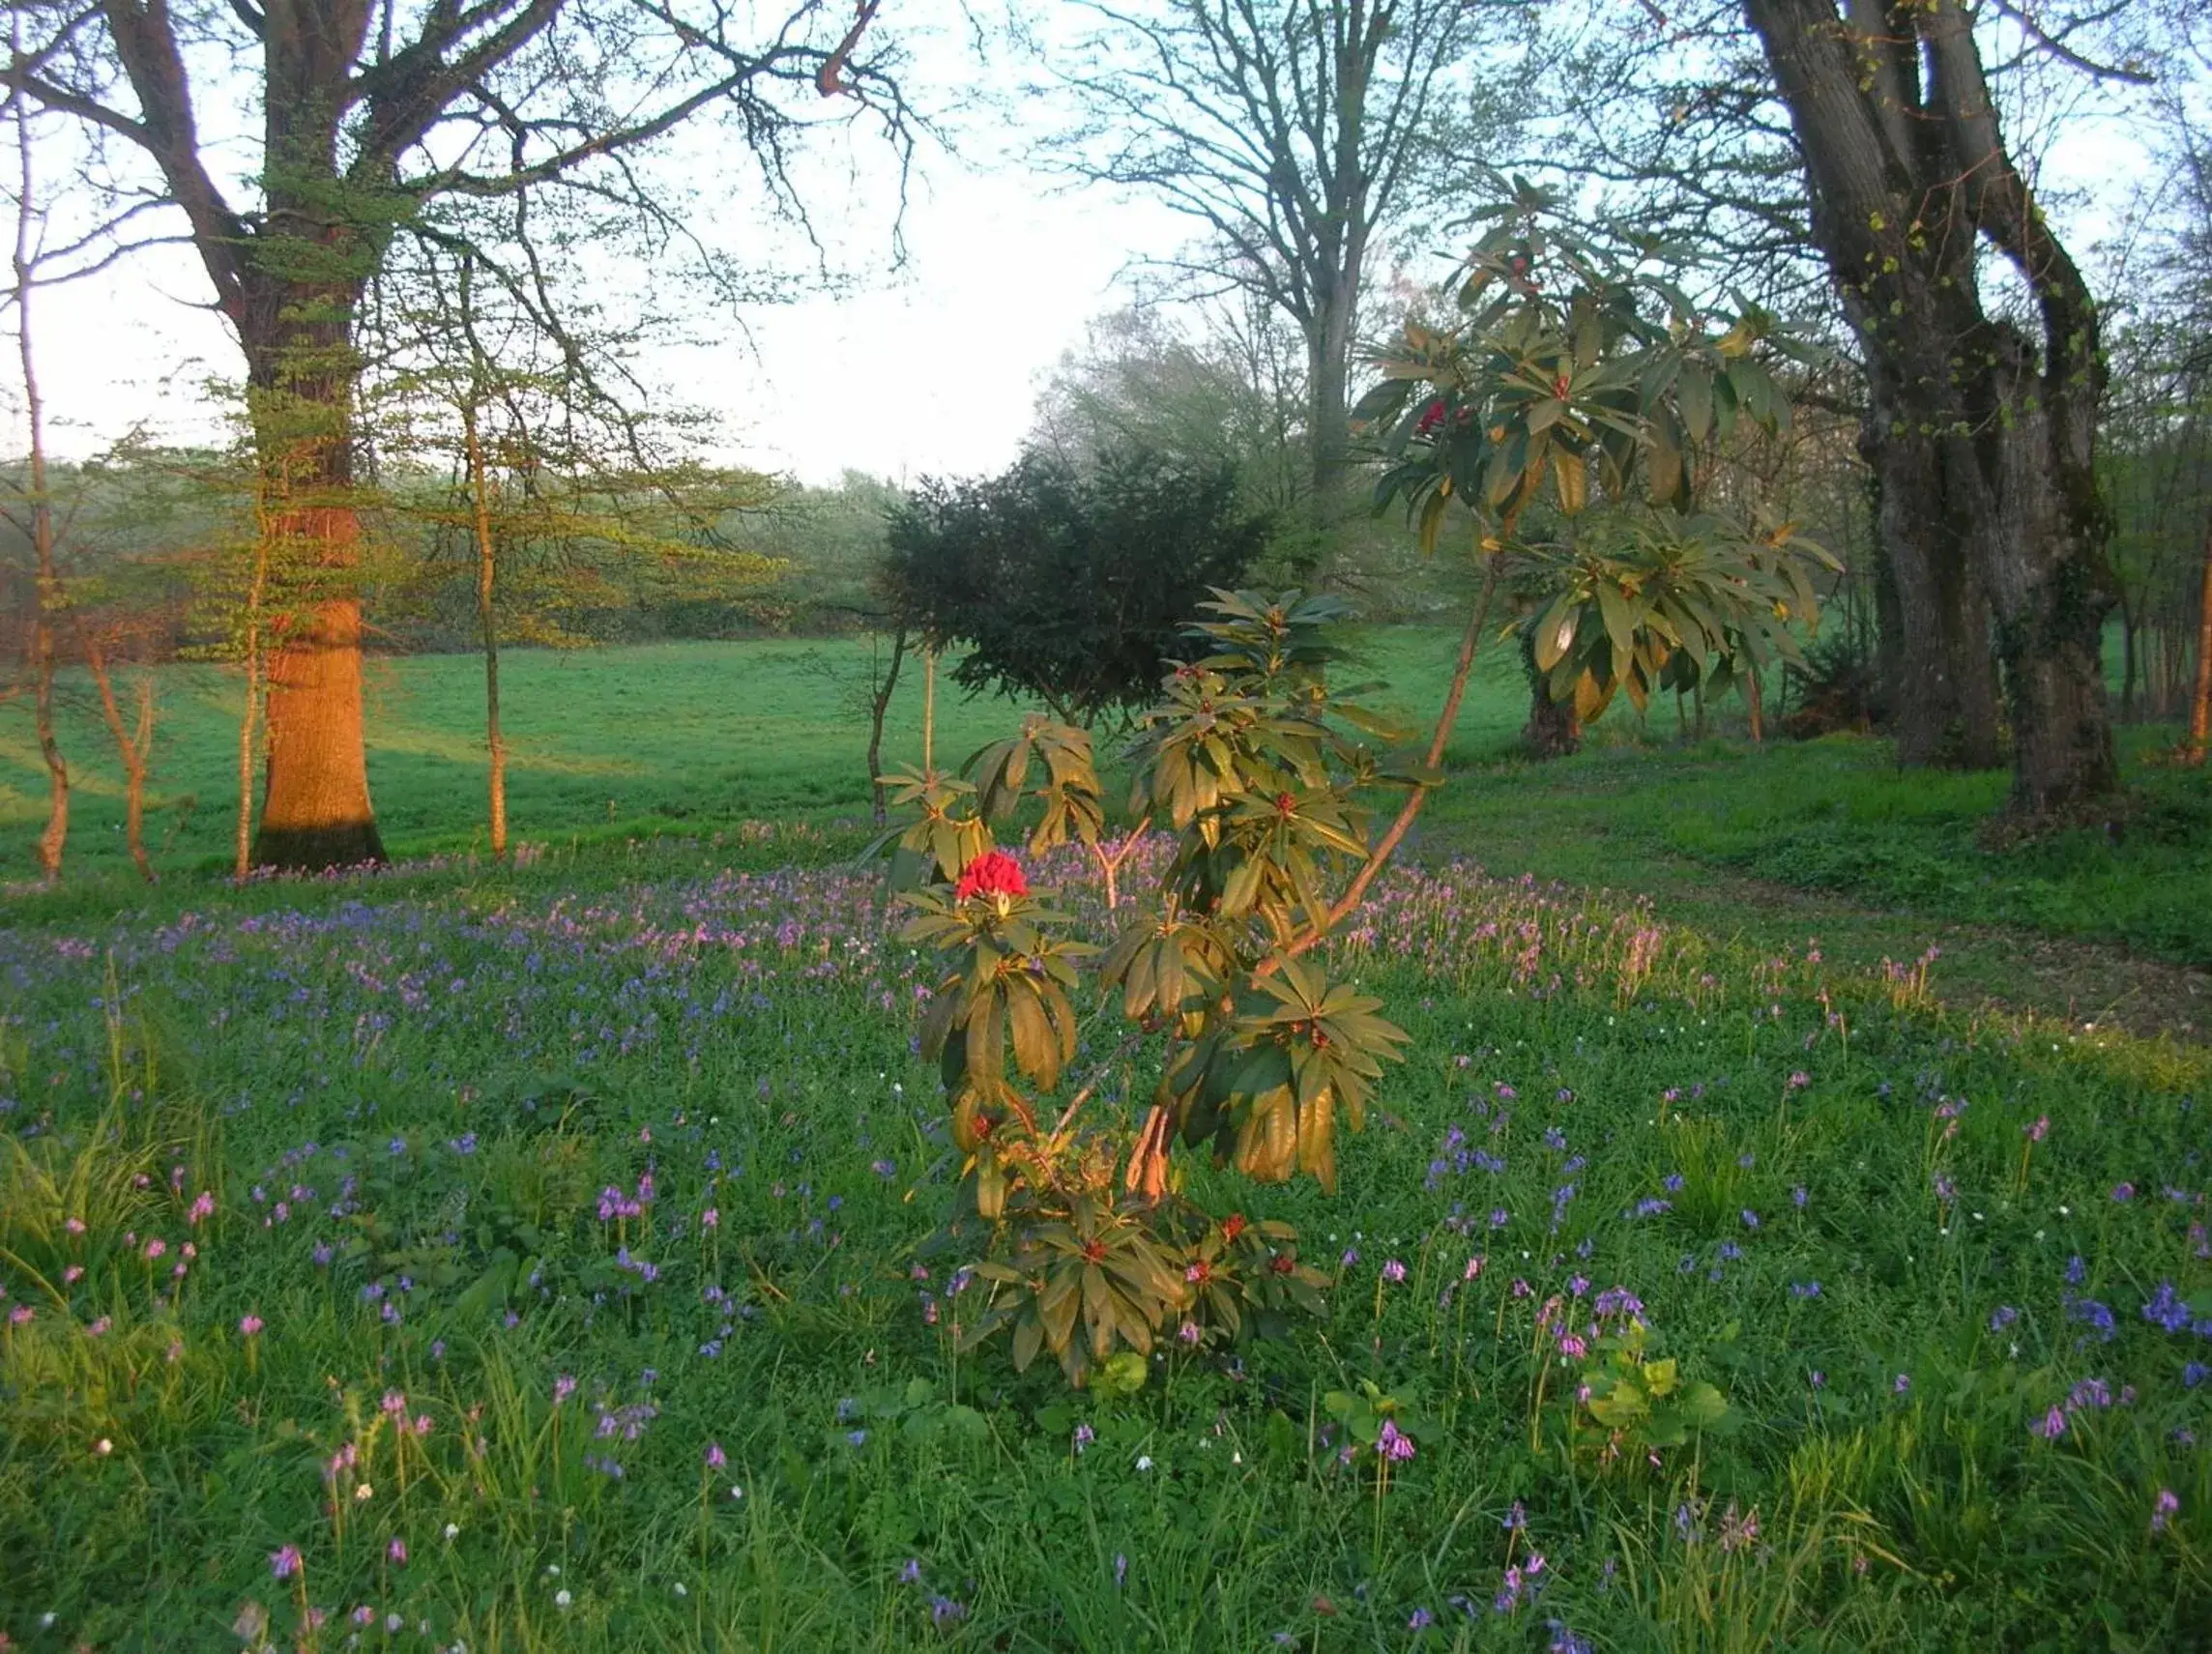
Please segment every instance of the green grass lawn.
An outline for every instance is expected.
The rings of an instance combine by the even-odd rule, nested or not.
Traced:
[[[851,640],[656,646],[575,652],[513,651],[503,656],[503,710],[509,753],[509,815],[517,840],[555,843],[785,815],[865,812],[868,796],[864,718],[852,703],[853,677],[866,671],[867,644]],[[446,853],[480,845],[485,807],[481,666],[474,656],[449,655],[371,659],[365,691],[370,784],[387,846],[400,856]],[[168,867],[221,869],[227,859],[235,804],[238,675],[220,667],[182,666],[162,670],[148,836]],[[61,736],[76,780],[71,863],[88,871],[124,868],[120,769],[84,685],[71,681]],[[11,719],[0,754],[0,866],[10,880],[25,878],[44,808],[44,777],[26,719]],[[1004,705],[968,704],[955,694],[943,697],[940,726],[946,751],[963,757],[1004,723]],[[919,672],[902,684],[888,759],[918,758]]]
[[[1938,986],[1965,1003],[1997,1002],[2086,1020],[2194,1031],[2207,1025],[2203,979],[2191,971],[2159,972],[2139,961],[2212,964],[2212,779],[2156,762],[2169,730],[2124,731],[2127,776],[2136,796],[2117,842],[2090,829],[2001,848],[1984,842],[2007,777],[1897,772],[1881,743],[1848,737],[1755,748],[1739,737],[1676,745],[1672,708],[1610,712],[1578,759],[1535,766],[1514,756],[1526,695],[1510,652],[1493,646],[1481,662],[1448,757],[1457,774],[1415,831],[1417,855],[1468,855],[1490,868],[1652,896],[1665,915],[1766,948],[1817,946],[1838,961],[1873,968],[1939,946]],[[512,821],[518,841],[550,847],[722,833],[748,818],[856,823],[867,810],[864,720],[853,697],[869,647],[857,640],[659,646],[577,653],[511,652],[506,662]],[[370,775],[388,846],[399,856],[466,854],[482,846],[480,672],[473,656],[379,659],[369,665]],[[0,869],[20,913],[99,912],[134,900],[121,841],[120,775],[82,683],[69,683],[63,736],[77,782],[69,867],[74,888],[56,898],[28,895],[31,851],[44,812],[44,775],[22,715],[0,727]],[[227,869],[234,777],[236,676],[209,666],[164,670],[149,836],[167,874],[205,879]],[[1441,628],[1400,627],[1354,632],[1352,675],[1381,682],[1376,699],[1412,724],[1426,722],[1440,698],[1454,640]],[[941,696],[941,749],[955,762],[1007,727],[1012,707]],[[890,719],[888,762],[917,759],[920,683],[911,664]]]
[[[817,1649],[2196,1648],[2212,1637],[2212,1298],[2201,1055],[1961,1019],[1855,972],[1713,943],[1638,909],[1457,871],[1393,874],[1334,965],[1381,995],[1415,1038],[1332,1197],[1197,1178],[1210,1205],[1292,1221],[1336,1283],[1324,1322],[1238,1349],[1164,1353],[1134,1396],[1069,1395],[1048,1362],[1017,1378],[1000,1347],[961,1353],[952,1335],[983,1292],[928,1246],[957,1169],[913,1029],[917,958],[886,941],[881,892],[803,828],[553,857],[513,872],[451,864],[366,882],[174,889],[129,914],[0,932],[0,1631],[24,1648]],[[1694,1440],[1610,1439],[1576,1400],[1624,1316],[1622,1291],[1685,1381],[1716,1385],[1728,1412]],[[1368,1381],[1425,1422],[1390,1476],[1346,1443],[1326,1401]],[[1108,1067],[1109,1108],[1149,1091],[1145,1070]],[[1090,931],[1106,919],[1083,886],[1070,899]]]
[[[471,661],[411,659],[375,668],[372,779],[399,869],[371,878],[232,885],[203,870],[223,846],[227,679],[200,668],[168,676],[161,787],[199,795],[151,892],[122,877],[112,798],[86,786],[73,887],[16,898],[0,947],[0,1644],[26,1648],[737,1649],[2175,1649],[2212,1647],[2211,1059],[2199,1048],[1947,1007],[1921,982],[1861,968],[1940,924],[1990,919],[1985,965],[2111,902],[2189,907],[2188,832],[1969,856],[2000,777],[1897,777],[1871,745],[1638,747],[1624,719],[1571,764],[1532,769],[1504,757],[1522,709],[1509,660],[1488,661],[1421,845],[1330,955],[1413,1035],[1331,1196],[1189,1170],[1209,1207],[1290,1221],[1334,1285],[1322,1321],[1234,1349],[1166,1345],[1134,1395],[1069,1394],[1048,1362],[1016,1376],[1002,1347],[959,1348],[987,1290],[931,1245],[959,1172],[915,1020],[926,964],[894,941],[878,883],[850,865],[867,792],[859,726],[808,661],[855,661],[851,645],[684,646],[513,660],[517,836],[551,848],[511,868],[469,855],[481,799]],[[1583,1403],[1633,1317],[1683,1383],[1713,1384],[1727,1410],[1695,1436],[1603,1425]],[[1368,633],[1359,665],[1414,713],[1438,689],[1448,638]],[[1347,1440],[1329,1399],[1366,1383],[1420,1421],[1412,1457],[1386,1466]],[[1100,1011],[1077,1063],[1118,1112],[1151,1089]],[[12,747],[7,848],[19,875],[37,817],[36,773]],[[956,758],[1006,726],[1009,708],[948,702],[942,743]],[[1855,846],[1847,909],[1775,890],[1836,880],[1818,844]],[[1087,872],[1048,863],[1089,935],[1110,930]],[[2142,768],[2147,818],[2187,808],[2196,778]],[[1849,946],[1806,942],[1849,914]]]
[[[1665,885],[1687,864],[1845,896],[1863,907],[1917,919],[2004,925],[2115,942],[2159,959],[2212,965],[2212,779],[2154,762],[2169,731],[2126,731],[2127,773],[2139,799],[2116,842],[2098,829],[1993,849],[1982,829],[2005,798],[2006,775],[1898,772],[1881,742],[1849,737],[1756,748],[1741,740],[1674,745],[1672,710],[1655,708],[1646,729],[1624,704],[1600,723],[1580,758],[1533,766],[1512,756],[1525,694],[1509,652],[1494,647],[1481,664],[1448,757],[1464,773],[1428,815],[1426,837],[1500,869],[1635,890]],[[856,817],[866,810],[865,725],[852,695],[869,646],[856,639],[509,653],[505,667],[514,834],[542,843],[713,829],[752,817]],[[480,667],[468,655],[372,660],[367,697],[371,783],[388,847],[404,856],[480,846],[483,798]],[[163,671],[149,835],[169,869],[220,869],[227,861],[235,769],[235,674],[189,665]],[[69,683],[62,738],[77,779],[70,864],[78,873],[122,870],[120,772],[82,683]],[[1376,700],[1416,725],[1434,715],[1453,643],[1441,629],[1400,628],[1359,634],[1353,670],[1382,683]],[[44,774],[24,718],[0,736],[0,878],[25,880],[44,809]],[[1005,728],[1011,708],[941,695],[942,750],[956,761]],[[890,719],[887,762],[918,759],[919,681],[910,665]]]

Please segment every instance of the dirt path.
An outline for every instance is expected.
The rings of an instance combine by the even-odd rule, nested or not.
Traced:
[[[1642,850],[1623,862],[1621,886],[1650,897],[1661,918],[1761,947],[1800,952],[1816,944],[1829,963],[1877,971],[1883,960],[1915,961],[1932,945],[1941,950],[1931,970],[1931,984],[1943,1002],[1964,1009],[1992,1008],[2061,1018],[2077,1026],[2117,1027],[2143,1037],[2165,1034],[2189,1043],[2212,1042],[2212,972],[2132,954],[2124,945],[2051,935],[2019,927],[1949,922],[1920,914],[1862,907],[1833,892],[1813,891],[1720,870],[1681,857]],[[1485,852],[1449,830],[1429,837],[1425,852],[1470,855],[1495,873],[1562,877],[1538,845],[1494,844]]]

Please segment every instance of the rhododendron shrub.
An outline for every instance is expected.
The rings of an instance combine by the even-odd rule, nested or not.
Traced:
[[[1370,850],[1368,798],[1381,788],[1418,789],[1436,778],[1414,756],[1388,750],[1389,727],[1329,687],[1331,599],[1219,592],[1191,634],[1207,653],[1168,676],[1159,704],[1140,719],[1130,816],[1171,827],[1177,838],[1151,891],[1129,903],[1120,935],[1103,950],[1068,934],[1069,919],[993,839],[993,824],[1033,807],[1033,857],[1070,841],[1100,847],[1105,816],[1089,735],[1040,717],[971,760],[960,776],[911,773],[892,779],[915,818],[900,835],[893,870],[911,915],[901,938],[938,951],[946,966],[922,1020],[922,1050],[938,1062],[962,1176],[943,1240],[973,1265],[985,1300],[959,1327],[964,1346],[1008,1336],[1017,1368],[1048,1350],[1077,1386],[1119,1351],[1147,1355],[1167,1339],[1194,1348],[1238,1341],[1321,1309],[1326,1277],[1300,1260],[1295,1230],[1237,1211],[1217,1219],[1191,1199],[1179,1150],[1201,1150],[1260,1184],[1309,1175],[1333,1191],[1339,1123],[1358,1129],[1375,1086],[1407,1038],[1374,998],[1330,978],[1312,951],[1351,909],[1387,845]],[[1090,1112],[1099,1083],[1122,1068],[1151,1078],[1150,1105],[1136,1129]],[[1086,999],[1125,1030],[1091,1073],[1074,1072]]]

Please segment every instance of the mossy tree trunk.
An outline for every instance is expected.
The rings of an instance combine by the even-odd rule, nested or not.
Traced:
[[[1879,528],[1904,626],[1895,711],[1901,761],[1985,764],[1996,757],[1991,642],[2014,732],[2014,812],[2031,817],[2068,810],[2115,790],[2117,778],[2098,641],[2111,600],[2108,515],[2094,480],[2095,420],[2104,378],[2098,315],[2081,275],[2053,234],[2006,151],[1967,14],[1959,1],[1838,0],[1743,0],[1792,120],[1813,200],[1813,228],[1867,363],[1871,405],[1863,444],[1879,481]],[[1974,266],[1985,243],[2024,279],[2036,305],[2032,330],[1986,314]]]

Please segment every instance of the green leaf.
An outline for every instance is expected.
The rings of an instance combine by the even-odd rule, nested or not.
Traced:
[[[1703,1428],[1714,1425],[1729,1409],[1729,1405],[1718,1389],[1708,1382],[1701,1380],[1690,1385],[1683,1393],[1677,1405],[1682,1417],[1693,1426]]]
[[[1685,434],[1691,442],[1703,441],[1712,426],[1714,408],[1714,389],[1712,371],[1702,363],[1684,362],[1681,367],[1675,390]]]
[[[1633,650],[1637,630],[1636,622],[1628,599],[1613,581],[1601,581],[1597,587],[1598,603],[1606,632],[1617,659],[1625,658]]]

